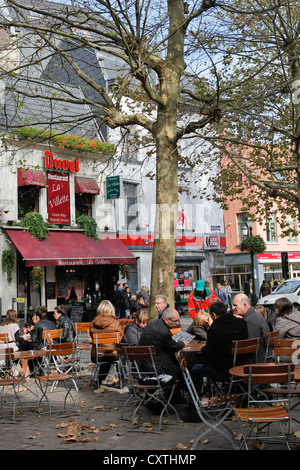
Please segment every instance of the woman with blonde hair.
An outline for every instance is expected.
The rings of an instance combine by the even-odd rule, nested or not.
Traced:
[[[207,331],[210,326],[212,323],[212,319],[208,312],[204,310],[199,310],[193,320],[193,323],[188,327],[187,332],[193,335],[195,335],[195,339],[199,342],[208,340],[207,339]]]
[[[111,302],[107,300],[103,300],[99,305],[97,309],[97,316],[91,321],[90,334],[92,340],[95,334],[101,335],[101,333],[107,334],[108,333],[122,333],[122,328],[118,319],[115,314],[115,309]],[[103,348],[104,354],[98,361],[100,364],[98,371],[98,387],[100,387],[101,383],[107,376],[110,370],[112,363],[116,361],[116,358],[110,354],[114,351],[114,344],[105,344]],[[95,363],[97,362],[95,345],[93,343],[91,353],[91,360]]]

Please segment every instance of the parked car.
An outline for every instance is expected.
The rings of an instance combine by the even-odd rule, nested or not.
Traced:
[[[300,278],[296,278],[294,279],[286,280],[271,293],[271,294],[266,296],[259,299],[258,304],[262,305],[265,307],[270,308],[274,310],[274,306],[275,302],[278,298],[284,297],[288,298],[297,309],[300,309]]]

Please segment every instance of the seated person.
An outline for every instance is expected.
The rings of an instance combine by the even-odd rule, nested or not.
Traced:
[[[48,330],[55,330],[55,324],[47,318],[47,306],[43,306],[33,315],[32,320],[33,325],[29,327],[27,331],[29,332],[31,339],[35,349],[42,349],[44,346],[43,331]]]
[[[143,329],[147,324],[149,320],[149,316],[147,311],[142,309],[140,310],[139,310],[133,314],[134,321],[130,323],[125,327],[124,334],[122,341],[124,343],[129,343],[133,345],[138,345]]]
[[[200,310],[193,319],[193,321],[189,326],[186,331],[191,334],[195,336],[195,340],[199,341],[199,342],[208,340],[207,339],[207,332],[212,323],[212,319],[209,313],[204,310]]]
[[[56,328],[58,329],[62,329],[63,331],[62,335],[61,342],[73,342],[75,338],[75,332],[73,323],[69,317],[67,315],[67,308],[63,305],[61,305],[54,308],[54,318],[56,321]]]
[[[229,370],[232,365],[233,358],[231,350],[233,340],[244,339],[248,339],[248,332],[245,320],[238,318],[227,312],[227,307],[223,302],[218,302],[211,305],[210,311],[213,321],[207,333],[207,340],[206,344],[202,349],[199,355],[199,363],[194,366],[191,370],[191,376],[200,395],[202,391],[203,376],[205,376],[212,380],[229,378]],[[186,421],[193,420],[195,412],[191,403],[180,415],[182,419]]]

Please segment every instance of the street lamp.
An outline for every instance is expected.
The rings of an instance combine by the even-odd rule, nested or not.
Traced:
[[[251,266],[251,272],[252,286],[251,305],[254,306],[257,304],[258,299],[256,293],[255,283],[254,270],[254,256],[252,252],[250,252]],[[250,219],[249,219],[243,224],[242,229],[243,236],[248,236],[248,232],[249,232],[249,236],[252,237],[252,232],[254,224],[254,223],[255,222]]]

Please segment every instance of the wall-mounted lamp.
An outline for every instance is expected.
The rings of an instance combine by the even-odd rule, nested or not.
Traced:
[[[110,228],[111,227],[107,225],[104,227],[104,231],[108,231]]]

